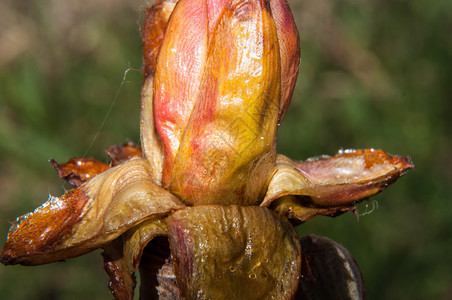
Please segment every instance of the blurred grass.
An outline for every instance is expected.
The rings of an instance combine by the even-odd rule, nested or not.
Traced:
[[[379,206],[372,214],[361,217],[358,222],[351,213],[334,219],[318,217],[299,227],[299,232],[325,235],[341,243],[350,250],[362,268],[369,299],[452,299],[452,204],[450,197],[452,170],[451,150],[452,40],[448,33],[452,31],[452,2],[417,0],[409,1],[303,0],[290,2],[301,34],[302,58],[300,77],[291,106],[279,130],[278,147],[280,152],[299,160],[322,154],[333,154],[340,148],[379,148],[395,154],[412,156],[416,168],[383,193],[373,198]],[[130,70],[123,83],[123,75],[127,68],[141,69],[141,49],[139,27],[143,1],[98,0],[94,1],[21,1],[5,0],[0,5],[0,235],[5,238],[10,220],[33,209],[46,200],[48,193],[59,195],[64,192],[63,182],[56,177],[48,159],[64,161],[71,157],[91,156],[104,161],[104,148],[129,141],[139,142],[139,95],[141,72]],[[30,268],[18,266],[8,267],[0,266],[0,291],[3,299],[111,299],[99,251],[66,262]],[[89,147],[113,101],[112,111],[91,147]],[[360,214],[372,208],[372,200],[359,206]]]

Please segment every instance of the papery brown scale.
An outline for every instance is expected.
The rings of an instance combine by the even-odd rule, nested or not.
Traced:
[[[110,146],[107,150],[106,152],[112,161],[111,162],[111,166],[115,166],[135,157],[141,157],[142,155],[142,149],[138,146],[130,142],[128,143],[117,146]]]
[[[53,165],[56,171],[58,176],[66,180],[71,184],[77,187],[78,186],[92,178],[96,175],[102,173],[110,167],[109,165],[98,161],[91,158],[73,158],[65,163],[59,164],[55,160],[51,159],[49,162]]]
[[[159,51],[164,35],[168,20],[178,0],[159,0],[146,10],[146,15],[142,30],[143,34],[143,50],[144,72],[144,79],[155,74],[156,62]]]
[[[92,158],[73,158],[64,163],[59,164],[53,158],[49,161],[54,167],[59,177],[64,179],[76,187],[89,180],[95,176],[105,171],[111,167],[122,163],[132,158],[142,156],[142,152],[141,148],[132,143],[128,143],[117,146],[110,146],[106,152],[112,161],[110,164],[103,163]]]

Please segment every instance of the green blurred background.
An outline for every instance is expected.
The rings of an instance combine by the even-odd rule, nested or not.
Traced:
[[[298,227],[300,234],[313,233],[328,236],[348,248],[361,266],[369,299],[452,299],[452,203],[450,193],[452,174],[452,98],[452,1],[403,0],[303,0],[290,2],[300,31],[302,50],[301,72],[292,104],[279,131],[278,151],[299,160],[322,154],[334,154],[340,148],[378,148],[394,154],[411,156],[417,168],[383,193],[358,206],[361,215],[377,207],[371,214],[356,219],[350,212],[337,218],[318,217]],[[5,239],[10,220],[32,210],[46,200],[47,194],[61,195],[67,187],[56,175],[47,159],[54,158],[59,162],[84,155],[106,161],[104,150],[111,145],[130,141],[139,142],[139,96],[141,81],[141,61],[140,26],[146,4],[140,0],[89,0],[57,1],[3,0],[0,4],[0,237]],[[64,262],[35,267],[0,266],[0,294],[2,299],[110,299],[99,250],[90,254]],[[106,116],[105,126],[98,130]]]

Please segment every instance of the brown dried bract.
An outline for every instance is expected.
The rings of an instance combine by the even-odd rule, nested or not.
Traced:
[[[59,164],[53,158],[49,161],[54,167],[59,177],[64,179],[76,187],[89,180],[96,175],[101,173],[105,171],[109,168],[109,165],[98,161],[92,158],[73,158],[65,163]]]
[[[112,161],[110,165],[115,166],[128,160],[135,157],[140,157],[142,156],[142,152],[141,147],[138,146],[131,142],[127,143],[126,143],[119,146],[115,145],[108,148],[106,152]]]
[[[152,6],[146,10],[146,18],[143,27],[143,46],[144,72],[144,76],[145,80],[149,76],[154,76],[155,72],[156,62],[160,46],[162,42],[169,18],[178,0],[159,0]]]

